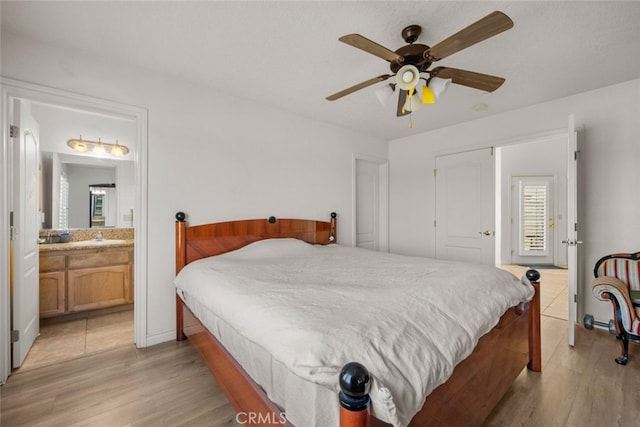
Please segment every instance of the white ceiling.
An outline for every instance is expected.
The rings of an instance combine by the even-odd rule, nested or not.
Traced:
[[[601,1],[597,2],[534,1],[486,2],[429,1],[271,2],[172,1],[114,2],[35,2],[2,0],[1,4],[2,30],[57,45],[64,45],[113,62],[129,63],[212,87],[238,98],[240,104],[248,99],[301,115],[364,132],[389,140],[634,79],[640,77],[640,2]],[[428,105],[413,114],[413,128],[409,130],[407,118],[396,118],[394,101],[382,108],[374,96],[375,85],[333,102],[324,100],[326,96],[369,78],[388,72],[388,62],[337,41],[339,36],[350,33],[359,33],[393,50],[405,44],[400,35],[401,29],[410,24],[419,24],[424,28],[419,43],[433,45],[495,10],[502,10],[515,22],[514,28],[442,60],[436,64],[505,77],[507,83],[491,94],[455,85],[434,105]],[[482,102],[489,108],[477,113],[471,107]]]

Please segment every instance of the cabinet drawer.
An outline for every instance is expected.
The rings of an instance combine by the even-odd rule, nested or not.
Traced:
[[[130,250],[126,249],[124,250],[121,249],[117,250],[99,250],[70,254],[68,256],[68,268],[71,269],[108,266],[111,265],[115,265],[128,264],[130,261]]]
[[[45,272],[65,270],[65,254],[59,255],[45,255],[47,256],[40,255],[39,262],[39,272]]]

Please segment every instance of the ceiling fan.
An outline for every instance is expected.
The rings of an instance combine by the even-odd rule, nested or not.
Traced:
[[[411,25],[403,29],[401,34],[407,45],[393,51],[358,34],[350,34],[340,37],[338,40],[388,61],[390,65],[391,74],[383,74],[357,84],[327,97],[330,102],[372,85],[396,76],[396,83],[388,85],[391,91],[399,89],[397,116],[408,114],[416,108],[411,108],[411,103],[420,79],[430,85],[443,79],[450,80],[445,84],[452,83],[490,92],[499,88],[504,82],[505,78],[459,69],[441,66],[428,70],[432,64],[455,53],[505,31],[513,27],[513,21],[503,12],[495,11],[470,25],[432,47],[415,43],[423,29],[418,25]],[[432,103],[438,95],[426,84],[423,88],[423,103]],[[429,74],[429,78],[421,77],[421,73]]]

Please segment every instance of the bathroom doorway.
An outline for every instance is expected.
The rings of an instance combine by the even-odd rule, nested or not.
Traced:
[[[102,120],[110,119],[114,121],[127,122],[133,129],[133,139],[128,142],[132,155],[132,187],[127,205],[131,207],[128,217],[119,216],[133,228],[134,239],[138,244],[134,245],[132,257],[135,262],[132,296],[136,304],[116,309],[99,311],[86,316],[70,316],[64,320],[70,320],[67,330],[78,331],[78,326],[84,321],[85,334],[92,329],[98,329],[111,319],[116,323],[128,323],[129,342],[140,347],[146,346],[146,264],[142,261],[146,259],[145,230],[146,206],[144,202],[146,191],[146,132],[147,112],[143,109],[70,93],[14,80],[2,78],[4,108],[16,100],[22,100],[37,106],[35,110],[48,111],[61,116],[94,117],[93,125]],[[11,348],[0,347],[0,383],[4,382],[11,371]],[[71,126],[67,123],[67,130],[62,125],[57,129],[66,136],[53,135],[51,139],[64,144],[70,138],[79,138],[79,134],[70,130]],[[11,318],[4,316],[0,320],[0,338],[14,336]],[[64,335],[65,329],[57,326],[55,321],[48,321],[40,333],[46,332],[49,326],[55,326],[57,331],[49,335]],[[3,189],[10,189],[12,184],[6,175],[0,178],[0,183]],[[10,255],[3,246],[0,250],[4,265],[9,265]],[[10,116],[6,107],[3,126],[7,127],[5,135],[9,134]],[[3,279],[0,290],[5,295],[10,295],[8,282]],[[9,313],[11,301],[3,300],[2,312]],[[10,160],[3,155],[2,164],[11,166]],[[11,201],[4,199],[0,203],[4,205]],[[105,316],[100,320],[93,314]],[[43,134],[39,139],[44,140],[47,136]],[[125,142],[115,136],[116,141]],[[86,334],[84,342],[90,340]],[[44,134],[48,130],[44,126]]]

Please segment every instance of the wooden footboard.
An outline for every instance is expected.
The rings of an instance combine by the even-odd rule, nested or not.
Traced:
[[[531,354],[529,348],[540,349],[539,345],[531,345],[529,341],[539,341],[539,336],[528,337],[530,319],[539,325],[539,309],[536,322],[536,310],[532,308],[539,304],[539,284],[535,282],[536,294],[528,309],[521,306],[510,309],[501,319],[494,329],[481,338],[473,353],[456,367],[448,381],[435,389],[428,397],[422,409],[413,419],[410,426],[438,425],[449,426],[479,426],[490,413],[525,366],[532,370],[539,365],[540,354]],[[281,411],[214,337],[206,329],[184,304],[180,298],[176,296],[178,311],[183,313],[183,333],[198,352],[231,403],[238,413],[261,414],[263,420],[274,420],[260,425],[274,426],[291,425],[283,420]],[[371,416],[368,410],[342,410],[340,427],[386,427],[390,425]]]
[[[530,303],[511,308],[501,318],[498,324],[487,334],[480,339],[472,354],[456,366],[452,375],[446,382],[435,389],[427,398],[421,410],[415,415],[410,424],[411,427],[427,426],[467,427],[481,425],[510,387],[525,366],[536,372],[541,371],[540,332],[539,275],[534,269],[527,274],[535,290],[534,298]],[[343,405],[343,394],[356,401],[367,401],[359,389],[353,395],[348,387],[352,384],[365,384],[368,380],[366,369],[348,373],[347,377],[360,376],[347,382],[340,378],[341,392],[341,427],[384,427],[391,426],[369,415],[369,411],[363,406]],[[350,411],[349,406],[355,407]]]
[[[456,426],[480,426],[525,366],[534,371],[541,371],[539,273],[531,269],[526,276],[536,290],[532,302],[509,309],[491,331],[480,339],[473,353],[456,367],[449,380],[435,389],[428,397],[422,409],[412,420],[411,426],[437,425]],[[335,242],[336,217],[333,213],[330,222],[298,220],[254,220],[223,223],[221,240],[216,242],[210,228],[203,226],[188,228],[183,214],[178,214],[176,226],[176,272],[193,260],[226,252],[263,238],[304,236],[305,242],[326,244]],[[261,421],[258,425],[277,426],[290,425],[279,409],[224,348],[191,313],[180,297],[176,295],[176,323],[178,340],[189,339],[238,413],[259,415]],[[365,378],[357,378],[357,371],[349,373],[352,383],[341,377],[341,427],[388,426],[369,414],[367,390],[359,387],[366,383]],[[283,221],[278,227],[274,226],[278,221]]]

